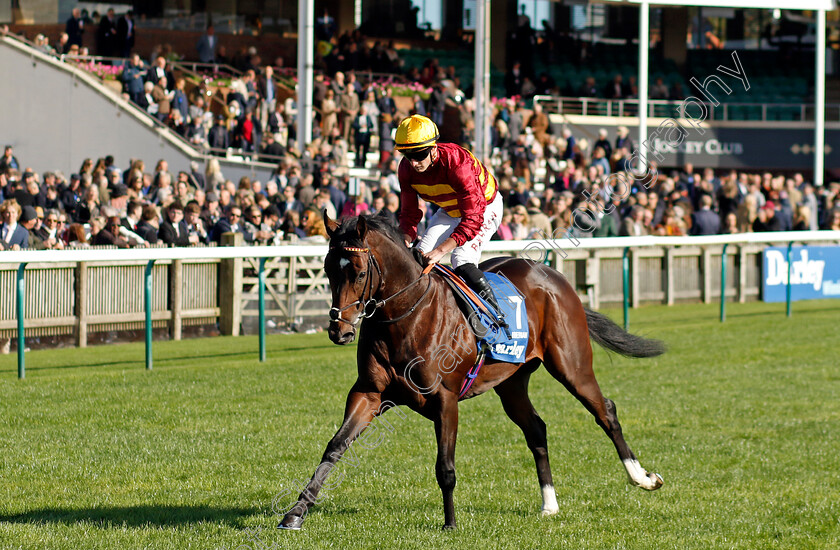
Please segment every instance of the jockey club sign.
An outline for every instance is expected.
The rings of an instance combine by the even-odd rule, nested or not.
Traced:
[[[675,146],[669,142],[659,138],[655,138],[652,143],[655,151],[661,154],[676,153],[681,153],[697,155],[741,155],[744,151],[744,145],[740,142],[722,142],[714,138],[703,140],[691,141],[687,140]]]
[[[770,121],[757,127],[755,123],[744,122],[744,126],[734,126],[730,123],[725,127],[715,125],[715,121],[709,121],[702,136],[693,132],[680,141],[670,139],[665,132],[656,135],[655,118],[651,123],[649,145],[651,154],[661,168],[680,167],[687,163],[692,163],[697,167],[708,167],[725,169],[764,170],[784,169],[809,171],[813,169],[814,141],[814,131],[803,123],[802,128],[779,127]],[[592,143],[597,139],[599,129],[606,128],[613,142],[615,134],[614,128],[622,123],[617,121],[590,123],[585,119],[593,117],[551,115],[553,133],[560,136],[563,126],[568,127],[578,139],[583,138]],[[840,166],[840,148],[835,145],[840,142],[840,129],[827,127],[825,138],[826,147],[825,164],[828,169]],[[638,144],[638,130],[627,123],[635,143]]]

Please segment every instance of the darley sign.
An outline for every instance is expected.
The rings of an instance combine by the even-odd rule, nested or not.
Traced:
[[[789,272],[791,276],[791,297],[794,301],[799,300],[833,298],[840,298],[840,246],[807,246],[805,247],[793,247],[791,254],[791,269],[789,270],[786,247],[769,247],[764,251],[762,295],[765,302],[782,302],[786,300],[786,292]]]

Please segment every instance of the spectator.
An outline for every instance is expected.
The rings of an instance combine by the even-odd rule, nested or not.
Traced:
[[[32,207],[26,207],[22,208],[15,199],[8,199],[0,205],[0,250],[16,250],[27,249],[29,246],[29,233],[22,224],[28,221],[29,216],[37,217]]]
[[[360,107],[359,113],[352,122],[354,133],[354,142],[356,154],[355,157],[355,166],[364,168],[366,164],[366,158],[368,154],[371,142],[371,137],[375,128],[374,121],[367,111],[367,104]]]
[[[840,208],[835,207],[831,212],[828,218],[828,223],[826,229],[832,231],[840,231]]]
[[[236,129],[236,139],[241,149],[246,152],[257,152],[261,139],[261,129],[258,121],[254,119],[254,114],[252,110],[248,110]]]
[[[301,222],[302,228],[307,237],[317,241],[326,241],[328,238],[324,221],[319,208],[315,207],[307,207],[304,211],[301,217]],[[334,215],[329,217],[334,219]]]
[[[205,63],[216,63],[216,52],[218,45],[218,41],[215,35],[214,26],[211,24],[207,26],[205,34],[199,39],[196,45],[196,48],[200,62]]]
[[[185,247],[190,245],[188,228],[184,219],[184,212],[183,207],[180,202],[176,200],[166,208],[166,218],[160,225],[158,232],[158,239],[162,242],[169,246]]]
[[[295,188],[288,184],[282,191],[283,200],[277,204],[278,209],[281,217],[285,217],[285,214],[290,211],[295,211],[299,214],[303,213],[304,207],[303,203],[295,198]]]
[[[121,57],[128,58],[135,43],[135,35],[134,12],[130,10],[120,17],[117,23],[117,44]]]
[[[283,217],[283,220],[280,225],[280,229],[285,235],[290,237],[293,235],[298,238],[302,239],[306,237],[306,234],[300,226],[300,213],[295,210],[288,210]]]
[[[595,214],[600,223],[593,233],[593,237],[615,237],[619,236],[619,221],[615,209],[610,212],[606,212],[605,203],[603,196],[599,194],[595,199],[597,208]]]
[[[202,149],[207,146],[207,132],[201,118],[191,118],[189,123],[184,130],[184,137],[192,144],[198,148]],[[203,175],[199,173],[198,175],[202,176],[202,182],[203,180]]]
[[[610,159],[612,156],[612,147],[607,137],[608,135],[607,130],[602,128],[598,133],[598,140],[596,140],[593,146],[593,151],[600,147],[603,150],[605,159]],[[605,173],[609,173],[609,169],[608,171]]]
[[[692,214],[692,218],[691,235],[714,235],[720,233],[720,216],[711,209],[713,202],[711,196],[705,194],[700,197],[700,209]]]
[[[562,131],[562,136],[566,143],[566,145],[562,155],[562,159],[567,161],[571,159],[575,156],[575,147],[577,143],[575,138],[569,128],[564,128]]]
[[[91,242],[94,246],[115,246],[118,248],[128,248],[131,246],[129,242],[121,236],[120,229],[120,218],[115,216],[107,218],[102,228],[95,232],[91,232],[92,237]],[[99,219],[93,223],[102,223]]]
[[[152,98],[157,105],[156,116],[162,122],[166,121],[169,117],[171,109],[171,103],[174,97],[174,93],[167,90],[167,81],[166,77],[161,77],[153,88],[151,94]]]
[[[149,115],[157,117],[159,107],[153,95],[153,91],[155,90],[155,85],[151,82],[146,81],[143,85],[143,95],[138,98],[138,106],[146,111]]]
[[[277,98],[277,91],[276,84],[274,80],[274,70],[271,65],[267,65],[264,69],[257,85],[258,94],[261,99],[260,104],[259,121],[262,126],[267,126],[269,115],[275,111],[278,105]]]
[[[189,107],[189,103],[185,91],[185,78],[178,78],[175,82],[175,88],[172,94],[172,108],[180,113],[181,117],[185,123],[190,118]]]
[[[644,225],[643,221],[645,216],[645,211],[644,207],[636,205],[631,208],[630,215],[623,220],[620,234],[623,236],[641,236],[649,234],[648,228]]]
[[[687,227],[684,221],[677,211],[677,207],[671,207],[665,210],[662,223],[656,227],[655,234],[662,236],[683,236],[687,234]]]
[[[80,8],[73,8],[71,16],[67,21],[65,31],[68,36],[68,45],[81,47],[82,43],[82,37],[85,30],[85,23]]]
[[[20,165],[17,159],[13,153],[13,147],[10,145],[6,145],[4,149],[4,153],[0,161],[0,172],[5,172],[11,169],[16,170],[20,170]]]
[[[510,224],[510,228],[513,240],[524,240],[530,238],[532,231],[530,221],[526,207],[520,204],[512,207],[510,211],[512,215],[512,223]]]
[[[265,136],[265,142],[262,149],[262,153],[266,155],[277,157],[283,157],[286,153],[286,149],[280,144],[275,141],[275,133],[268,132]]]
[[[144,85],[145,71],[142,60],[138,54],[133,54],[130,61],[124,68],[121,78],[124,85],[124,89],[134,103],[140,104],[144,91]]]
[[[158,84],[162,78],[166,78],[166,84],[162,85],[165,91],[169,83],[173,82],[169,77],[169,75],[166,70],[167,63],[165,58],[160,55],[154,58],[154,61],[146,72],[146,79],[154,84]]]
[[[522,64],[518,61],[514,61],[509,72],[508,73],[505,78],[505,88],[507,97],[518,96],[522,94],[522,88],[525,76],[522,70]]]
[[[227,216],[220,219],[213,228],[211,239],[212,242],[220,243],[222,234],[232,232],[242,234],[245,242],[253,242],[253,235],[246,231],[242,217],[242,209],[237,206],[233,206],[230,210]]]
[[[354,88],[350,86],[346,86],[339,97],[339,101],[340,117],[339,121],[342,133],[342,137],[345,142],[349,142],[350,130],[360,111],[360,107],[359,97]]]
[[[594,77],[589,76],[585,80],[583,85],[579,92],[580,97],[598,97],[599,94]]]
[[[738,226],[737,217],[734,212],[731,212],[725,216],[723,226],[721,232],[723,234],[736,234],[740,233]]]
[[[360,186],[359,193],[355,195],[351,195],[350,199],[345,202],[341,212],[342,217],[348,216],[353,217],[368,213],[370,209],[369,204],[364,201],[363,191]],[[359,183],[359,185],[364,187],[364,183]]]
[[[332,142],[331,137],[334,129],[338,124],[338,107],[335,100],[335,93],[332,89],[328,89],[323,100],[320,105],[321,123],[322,135]]]
[[[608,99],[622,99],[627,96],[627,90],[623,83],[623,78],[621,74],[616,74],[612,82],[607,87],[605,91],[605,97]]]
[[[158,232],[160,224],[157,209],[153,204],[148,204],[143,207],[142,217],[138,224],[135,232],[145,241],[151,244],[154,244],[158,242]]]
[[[758,216],[758,203],[756,197],[751,194],[745,196],[743,201],[738,207],[736,213],[738,221],[739,232],[753,232],[753,225]]]
[[[117,21],[113,8],[109,8],[104,16],[100,20],[97,32],[97,48],[99,56],[113,57],[119,53],[117,37]]]
[[[189,243],[192,245],[196,245],[200,243],[206,243],[208,238],[204,223],[200,216],[201,212],[200,206],[194,201],[187,204],[184,210]]]
[[[214,149],[213,154],[219,156],[225,156],[227,150],[231,145],[231,141],[229,133],[225,125],[225,119],[223,115],[218,115],[216,119],[216,123],[210,130],[207,137],[208,146],[212,149]],[[208,183],[212,186],[213,182],[208,172]],[[210,164],[207,165],[209,171]],[[218,160],[215,165],[218,166]]]
[[[650,98],[656,100],[667,100],[669,96],[669,92],[668,87],[664,82],[663,77],[657,77],[654,84],[651,88],[650,94]]]
[[[528,125],[533,131],[534,138],[538,141],[544,150],[548,146],[550,127],[548,116],[543,111],[542,107],[539,103],[534,105],[533,113],[528,122]]]
[[[491,240],[513,240],[513,233],[511,227],[513,217],[510,208],[504,208],[501,222],[495,234]]]
[[[266,129],[267,133],[272,133],[275,137],[275,141],[285,148],[288,143],[288,127],[285,114],[285,104],[281,102],[277,102],[274,111],[268,116]]]
[[[763,207],[758,211],[758,215],[753,223],[753,231],[756,232],[781,231],[781,221],[777,215],[775,204],[771,201],[767,201]]]
[[[44,224],[39,231],[39,235],[42,245],[46,249],[64,249],[64,242],[61,237],[61,227],[59,223],[61,213],[56,209],[51,209],[46,212],[45,217]]]
[[[625,126],[618,126],[617,129],[617,137],[615,143],[615,150],[624,149],[631,154],[635,152],[635,147],[634,143],[632,139],[629,135],[629,129]]]

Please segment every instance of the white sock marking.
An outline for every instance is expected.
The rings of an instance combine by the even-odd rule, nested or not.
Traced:
[[[652,490],[656,487],[654,481],[649,478],[646,470],[642,468],[638,460],[626,459],[623,463],[630,479],[633,484],[648,490]]]
[[[546,485],[541,487],[543,505],[542,506],[542,515],[553,515],[559,512],[559,506],[556,499],[556,494],[553,485]]]

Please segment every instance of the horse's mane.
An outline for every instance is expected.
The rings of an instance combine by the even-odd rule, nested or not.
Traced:
[[[359,218],[364,218],[368,228],[384,235],[397,244],[401,244],[404,249],[404,239],[401,231],[393,222],[390,218],[380,215],[363,215],[356,217],[350,217],[339,219],[339,227],[334,231],[333,242],[353,246],[364,246],[360,239],[356,230]]]
[[[371,214],[354,217],[348,217],[338,220],[339,226],[334,232],[330,242],[331,246],[341,246],[362,247],[367,246],[359,238],[357,230],[358,218],[364,218],[369,230],[382,234],[397,245],[397,249],[409,256],[412,260],[425,267],[426,263],[418,248],[406,248],[403,233],[390,217],[377,214]]]

